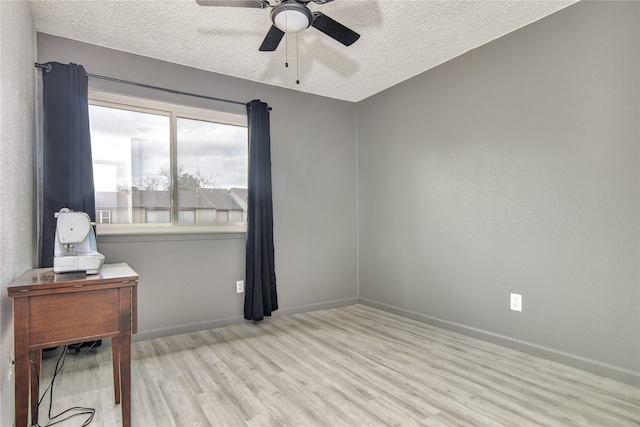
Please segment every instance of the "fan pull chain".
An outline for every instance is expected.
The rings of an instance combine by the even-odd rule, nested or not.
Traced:
[[[298,45],[299,47],[298,38],[298,33],[296,33],[296,84],[300,85],[299,76],[299,64]]]
[[[287,68],[289,67],[288,60],[288,32],[285,32],[285,67]],[[288,28],[288,14],[285,13],[285,28]]]
[[[289,67],[288,58],[288,33],[285,33],[285,67],[287,68]]]

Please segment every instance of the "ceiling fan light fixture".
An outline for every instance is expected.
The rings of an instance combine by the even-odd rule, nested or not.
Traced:
[[[286,33],[297,33],[309,27],[312,21],[312,12],[304,6],[298,3],[281,3],[272,9],[271,17],[274,25],[282,31]]]

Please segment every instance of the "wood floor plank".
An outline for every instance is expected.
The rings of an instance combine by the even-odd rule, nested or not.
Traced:
[[[211,426],[198,401],[197,397],[189,392],[189,387],[185,382],[182,376],[159,380],[158,385],[164,399],[167,403],[175,426],[180,426],[207,427]]]
[[[204,426],[240,427],[283,426],[301,427],[366,426],[640,426],[640,389],[563,365],[361,305],[269,318],[263,322],[238,325],[134,343],[132,350],[132,423],[138,427],[181,427]],[[97,411],[92,426],[111,427],[120,423],[120,406],[113,403],[110,349],[102,347],[69,359],[56,381],[53,405],[58,409],[76,405],[95,407]],[[43,363],[43,385],[49,382],[55,359],[45,359]],[[40,407],[40,415],[46,414],[46,408]]]

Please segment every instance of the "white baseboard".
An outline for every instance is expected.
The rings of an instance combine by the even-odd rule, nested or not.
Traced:
[[[365,298],[359,298],[358,302],[362,304],[424,323],[469,336],[549,360],[599,375],[636,386],[640,386],[640,373],[579,356],[531,343],[461,324],[440,319]]]
[[[248,322],[244,318],[242,314],[237,316],[201,322],[186,324],[173,327],[155,329],[153,330],[140,330],[137,334],[132,336],[132,340],[135,342],[181,334],[234,325]],[[355,297],[336,300],[285,308],[281,307],[272,313],[273,317],[289,315],[318,310],[333,308],[350,305],[358,303],[358,299]]]

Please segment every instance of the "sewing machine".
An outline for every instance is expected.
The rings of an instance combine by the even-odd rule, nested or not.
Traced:
[[[84,212],[74,212],[67,208],[63,208],[54,214],[57,219],[55,236],[53,269],[55,273],[86,271],[86,274],[97,274],[102,266],[105,258],[101,253],[97,252],[97,246],[95,234],[88,214]]]

